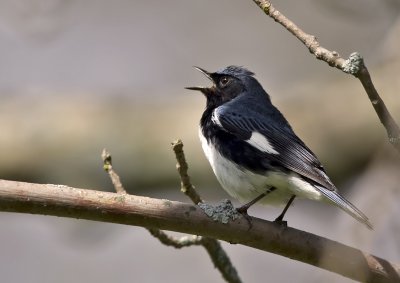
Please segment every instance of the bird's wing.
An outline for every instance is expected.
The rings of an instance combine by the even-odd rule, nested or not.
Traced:
[[[236,112],[232,112],[228,107],[220,106],[214,110],[212,117],[212,121],[223,130],[246,142],[265,154],[262,155],[282,166],[295,172],[304,177],[313,181],[331,191],[336,191],[335,187],[326,174],[320,162],[308,147],[297,137],[277,110],[279,123],[270,123],[262,122],[262,116],[256,112],[246,111],[246,114],[240,114]]]
[[[293,171],[307,179],[315,183],[313,187],[336,205],[364,224],[370,229],[372,229],[372,225],[364,214],[352,204],[338,193],[336,188],[330,180],[319,161],[309,148],[297,137],[278,110],[269,113],[274,116],[274,123],[270,123],[264,122],[266,117],[256,111],[240,111],[245,114],[234,113],[227,107],[223,105],[215,109],[212,115],[211,119],[214,124],[230,134],[256,148],[260,153],[260,159],[264,158],[273,161],[283,167]]]

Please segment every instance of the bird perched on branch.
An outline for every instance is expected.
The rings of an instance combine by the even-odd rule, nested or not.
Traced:
[[[285,214],[295,197],[299,197],[334,204],[371,229],[372,225],[364,214],[340,194],[327,175],[322,165],[314,154],[294,132],[280,111],[272,104],[269,96],[260,84],[254,77],[254,73],[244,68],[236,66],[230,66],[216,72],[210,73],[198,67],[194,67],[214,83],[209,87],[190,87],[186,89],[201,91],[206,97],[206,108],[201,118],[199,134],[205,154],[210,163],[215,174],[222,187],[232,196],[245,204],[236,210],[248,217],[247,212],[248,208],[257,202],[265,204],[286,204],[285,208],[275,221],[286,223],[283,219]]]

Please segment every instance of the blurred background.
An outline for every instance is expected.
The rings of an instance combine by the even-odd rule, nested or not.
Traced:
[[[206,101],[200,94],[184,90],[185,86],[208,84],[207,79],[191,67],[195,65],[211,71],[233,64],[244,66],[252,70],[300,136],[319,157],[337,186],[352,202],[369,216],[376,230],[369,231],[337,208],[298,199],[287,215],[288,225],[348,244],[399,263],[400,166],[399,156],[388,144],[386,135],[359,81],[315,59],[297,39],[266,16],[252,1],[225,0],[188,1],[0,0],[0,179],[59,184],[112,191],[112,185],[102,169],[101,152],[104,147],[112,153],[114,166],[130,193],[190,202],[179,191],[179,181],[170,142],[178,137],[183,140],[193,182],[202,196],[212,204],[228,197],[219,186],[201,150],[197,134],[199,121]],[[0,282],[224,282],[204,251],[198,247],[176,250],[162,245],[142,228],[51,217],[0,213]],[[281,0],[274,5],[307,32],[316,35],[321,44],[345,57],[355,50],[363,55],[379,92],[396,120],[400,123],[400,37],[400,0],[357,0],[347,1],[309,0],[305,1]],[[244,282],[352,282],[342,277],[292,260],[245,247],[223,243]],[[281,208],[259,207],[251,209],[250,214],[267,219],[275,219]]]

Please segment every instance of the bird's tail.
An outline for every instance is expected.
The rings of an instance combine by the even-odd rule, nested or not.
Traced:
[[[373,226],[370,222],[367,216],[363,213],[356,207],[342,196],[335,191],[328,190],[325,188],[317,186],[317,189],[328,199],[334,204],[345,211],[346,212],[354,218],[365,225],[370,229],[373,230]]]

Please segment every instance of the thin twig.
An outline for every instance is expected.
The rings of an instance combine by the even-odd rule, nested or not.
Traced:
[[[239,218],[226,224],[212,220],[202,209],[195,205],[160,199],[74,188],[60,185],[38,184],[0,180],[0,211],[49,215],[131,225],[173,231],[217,239],[244,245],[277,254],[343,275],[357,281],[378,283],[383,282],[400,282],[400,266],[383,259],[331,240],[303,231],[288,227],[283,227],[272,222],[252,217],[252,229],[248,230],[248,223],[244,218]]]
[[[158,229],[153,229],[151,228],[147,230],[155,237],[159,239],[161,243],[165,245],[174,247],[179,249],[185,247],[187,247],[195,245],[202,245],[203,243],[203,237],[194,235],[183,236],[178,238],[168,235],[162,231]]]
[[[242,282],[239,276],[237,271],[231,262],[229,257],[220,244],[216,239],[204,237],[201,242],[203,246],[207,251],[214,265],[221,273],[224,279],[228,282],[234,282],[238,283]],[[188,173],[188,166],[183,149],[183,143],[180,139],[176,141],[172,142],[172,147],[176,157],[177,163],[176,167],[179,173],[181,181],[181,191],[187,195],[192,201],[195,204],[204,203],[200,196],[195,189],[190,180]]]
[[[112,158],[109,152],[105,149],[103,149],[101,156],[103,160],[103,169],[108,173],[111,180],[114,186],[115,191],[118,193],[122,194],[126,194],[127,193],[123,186],[117,173],[113,170],[112,163]]]
[[[376,90],[374,85],[372,81],[368,70],[363,63],[363,66],[356,76],[358,77],[367,93],[372,104],[381,122],[384,126],[388,134],[389,141],[400,153],[400,131],[399,127],[391,115],[388,111],[385,104],[381,98]]]
[[[170,236],[164,232],[160,230],[154,228],[150,228],[146,230],[148,230],[150,234],[156,238],[162,243],[169,246],[173,246],[176,248],[188,247],[194,245],[200,245],[202,237],[198,236],[184,236],[179,238]],[[103,160],[103,166],[104,170],[108,173],[111,180],[114,186],[115,191],[119,194],[127,194],[127,192],[124,188],[121,182],[119,175],[113,170],[112,163],[112,157],[110,153],[105,149],[103,149],[101,156]]]
[[[400,129],[391,115],[372,82],[369,72],[364,63],[362,56],[356,52],[351,54],[347,60],[343,59],[336,51],[331,51],[321,46],[314,36],[303,31],[294,23],[286,17],[273,6],[269,0],[253,0],[264,12],[266,14],[284,27],[303,43],[308,48],[311,53],[315,55],[317,59],[324,61],[333,67],[337,68],[346,73],[351,74],[359,79],[363,86],[371,102],[380,121],[386,129],[389,141],[400,153]]]
[[[176,167],[179,173],[181,181],[181,191],[185,194],[191,199],[194,204],[197,204],[203,201],[200,196],[196,191],[190,180],[190,178],[187,172],[188,172],[188,164],[187,164],[183,149],[183,144],[181,140],[177,140],[177,141],[172,142],[172,147],[176,157],[177,163]]]

